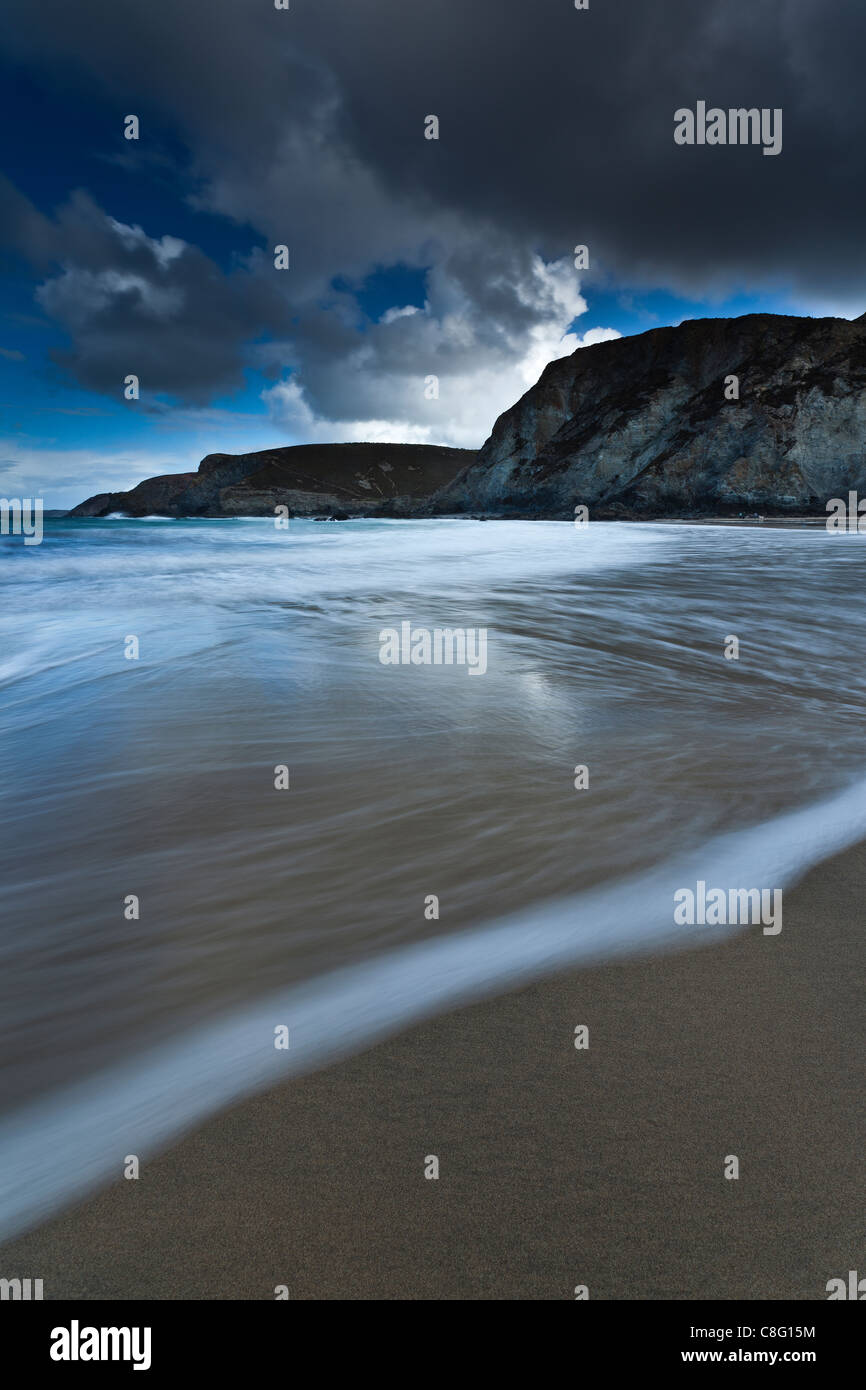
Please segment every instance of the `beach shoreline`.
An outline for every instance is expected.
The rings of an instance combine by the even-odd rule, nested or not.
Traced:
[[[143,1165],[138,1181],[121,1179],[48,1223],[0,1246],[3,1276],[43,1278],[45,1299],[272,1299],[280,1285],[295,1299],[572,1299],[579,1284],[602,1299],[817,1299],[860,1258],[866,1119],[862,1108],[866,955],[856,909],[866,882],[866,845],[821,863],[786,897],[784,930],[776,939],[753,927],[727,943],[578,970],[435,1018],[335,1065],[241,1102]],[[589,1028],[589,1048],[574,1047],[576,1026]],[[430,1155],[439,1158],[439,1180],[424,1178]],[[739,1158],[739,1179],[723,1176],[730,1155]]]

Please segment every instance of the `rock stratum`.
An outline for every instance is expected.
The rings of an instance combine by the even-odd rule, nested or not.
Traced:
[[[407,516],[471,514],[495,517],[570,518],[581,504],[597,519],[824,514],[827,501],[855,489],[866,496],[866,315],[854,321],[759,314],[730,319],[697,320],[583,348],[548,365],[537,383],[498,419],[480,452],[415,445],[310,445],[239,456],[208,455],[197,473],[153,479],[126,493],[101,495],[82,504],[72,515],[130,514],[203,515],[270,515],[279,502],[298,515]],[[729,400],[735,378],[739,397]]]

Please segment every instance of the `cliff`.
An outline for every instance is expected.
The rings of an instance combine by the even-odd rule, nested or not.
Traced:
[[[423,511],[433,494],[442,489],[476,454],[470,450],[427,445],[361,443],[293,446],[240,455],[210,454],[203,459],[197,472],[153,477],[127,492],[99,494],[76,507],[71,516],[104,516],[118,511],[130,516],[158,515],[175,516],[273,516],[276,505],[287,505],[293,515],[411,516]]]
[[[497,516],[571,517],[577,504],[587,505],[591,517],[721,516],[752,512],[823,514],[826,499],[866,487],[866,316],[854,321],[759,314],[730,319],[698,320],[584,348],[548,365],[537,383],[499,419],[480,453],[436,501],[443,510],[482,512]],[[725,399],[733,389],[735,375],[740,399]]]

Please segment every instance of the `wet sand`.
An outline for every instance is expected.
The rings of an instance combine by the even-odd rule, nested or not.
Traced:
[[[601,1299],[825,1299],[827,1280],[864,1266],[864,1193],[866,1189],[866,949],[861,902],[866,894],[866,849],[862,846],[820,866],[785,897],[784,929],[777,938],[753,928],[726,945],[580,971],[441,1017],[336,1066],[248,1100],[143,1166],[139,1181],[120,1181],[64,1215],[0,1248],[0,1275],[43,1278],[46,1299],[273,1299],[278,1284],[304,1299],[572,1299],[578,1283]],[[577,1051],[572,1040],[578,1023],[589,1026],[589,1050]],[[424,1179],[426,1156],[439,1157],[439,1180]],[[739,1180],[724,1179],[726,1156],[739,1158]]]

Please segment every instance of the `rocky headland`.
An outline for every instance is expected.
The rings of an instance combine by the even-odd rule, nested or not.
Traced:
[[[433,495],[451,481],[476,451],[439,446],[361,443],[300,445],[237,455],[214,453],[203,458],[197,472],[165,475],[148,479],[127,492],[97,494],[78,506],[69,514],[94,517],[120,513],[129,516],[213,517],[274,515],[275,506],[286,505],[295,516],[412,516],[423,512]]]
[[[280,503],[299,516],[402,517],[469,514],[496,517],[571,518],[577,505],[587,506],[591,518],[692,518],[766,514],[800,516],[823,514],[827,500],[857,489],[866,497],[866,315],[856,320],[756,314],[730,319],[697,320],[583,348],[548,365],[535,385],[499,417],[481,451],[405,444],[302,445],[243,455],[210,454],[196,472],[149,479],[128,492],[99,495],[79,505],[71,515],[269,516]]]

